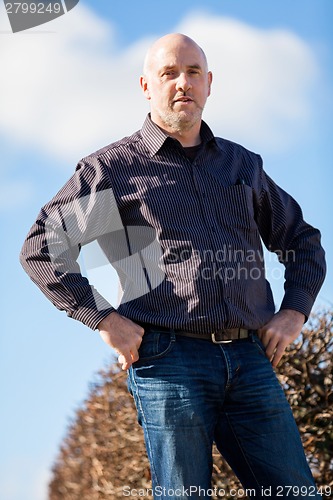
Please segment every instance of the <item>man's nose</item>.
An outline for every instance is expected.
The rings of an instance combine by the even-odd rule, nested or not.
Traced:
[[[185,73],[180,73],[176,83],[176,87],[177,91],[181,91],[186,92],[191,88],[191,84],[190,81]]]

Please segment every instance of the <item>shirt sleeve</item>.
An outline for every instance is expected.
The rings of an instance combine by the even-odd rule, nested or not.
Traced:
[[[99,322],[111,312],[115,310],[109,302],[103,298],[82,274],[77,260],[82,246],[103,236],[113,230],[110,226],[112,221],[113,228],[121,227],[121,223],[110,181],[97,158],[89,158],[79,163],[74,174],[54,198],[42,208],[36,220],[28,234],[20,254],[20,262],[27,273],[51,302],[60,310],[65,310],[68,316],[80,321],[92,329],[96,329]]]
[[[319,230],[313,227],[304,221],[302,211],[298,203],[287,193],[276,184],[263,170],[259,205],[257,209],[257,222],[262,239],[268,250],[276,253],[280,262],[285,266],[285,293],[280,309],[291,309],[303,313],[307,320],[309,316],[315,300],[324,280],[326,272],[325,253],[321,245],[321,236]]]

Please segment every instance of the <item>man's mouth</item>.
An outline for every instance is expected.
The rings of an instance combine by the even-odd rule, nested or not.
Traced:
[[[188,103],[193,102],[193,98],[192,100],[191,98],[186,96],[181,96],[183,97],[179,97],[175,99],[174,98],[174,102]]]

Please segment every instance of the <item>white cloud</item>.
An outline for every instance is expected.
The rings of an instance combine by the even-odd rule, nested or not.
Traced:
[[[302,127],[310,120],[312,107],[310,94],[319,72],[311,47],[290,31],[282,30],[260,30],[233,19],[225,18],[209,17],[196,12],[183,21],[179,27],[179,31],[186,32],[195,39],[201,41],[214,75],[212,95],[206,109],[206,118],[213,127],[240,141],[252,142],[265,149],[277,149],[295,138],[295,127]]]
[[[148,108],[138,84],[144,54],[152,40],[147,37],[121,51],[116,48],[114,28],[81,4],[69,13],[47,25],[55,33],[24,33],[2,35],[0,95],[5,98],[1,106],[0,132],[20,144],[31,146],[58,158],[73,167],[72,162],[95,149],[132,132],[140,127]],[[208,102],[204,117],[216,133],[234,140],[269,150],[278,148],[295,137],[296,131],[311,119],[311,101],[309,96],[317,71],[315,59],[310,47],[293,33],[285,31],[261,30],[231,19],[200,13],[195,13],[185,18],[175,29],[193,36],[206,51],[214,75],[213,92]]]

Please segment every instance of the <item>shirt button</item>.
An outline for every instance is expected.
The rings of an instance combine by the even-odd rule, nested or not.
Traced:
[[[211,226],[211,230],[214,234],[216,231],[216,230],[215,226]]]

